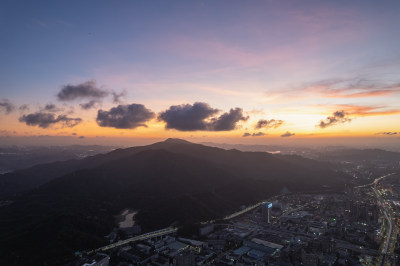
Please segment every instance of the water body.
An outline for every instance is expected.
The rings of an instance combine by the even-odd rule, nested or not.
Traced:
[[[134,226],[135,223],[134,218],[134,217],[137,213],[137,211],[126,209],[121,213],[120,218],[119,227],[122,228],[128,228]]]

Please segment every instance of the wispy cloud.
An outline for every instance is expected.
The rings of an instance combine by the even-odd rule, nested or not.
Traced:
[[[400,132],[380,132],[375,134],[380,135],[384,135],[388,136],[399,135],[400,137]]]
[[[283,120],[279,120],[271,119],[270,120],[260,119],[255,126],[256,129],[267,128],[277,128],[281,126],[284,122]]]
[[[252,136],[250,137],[256,137],[263,136],[266,134],[262,132],[252,133],[252,134],[247,132],[245,133],[244,133],[242,137],[248,137]]]
[[[266,97],[278,98],[283,97],[291,99],[310,97],[337,98],[349,99],[352,98],[368,98],[386,96],[397,94],[400,94],[400,82],[384,82],[377,80],[361,78],[350,78],[346,79],[338,78],[333,79],[328,79],[311,82],[306,83],[300,86],[295,86],[291,88],[288,88],[277,91],[266,92]]]
[[[23,104],[19,106],[19,110],[22,111],[29,111],[29,109],[30,109],[28,104]]]
[[[356,79],[338,79],[317,81],[306,86],[299,90],[317,93],[327,97],[340,98],[360,98],[369,97],[384,96],[396,93],[400,93],[400,82],[392,83],[386,83],[378,81],[366,79],[354,78]]]
[[[12,103],[7,99],[4,99],[0,100],[0,110],[4,111],[7,114],[11,113],[15,108],[15,105]]]
[[[342,104],[340,105],[324,106],[324,108],[340,109],[343,110],[350,115],[354,117],[357,116],[361,117],[368,116],[392,115],[400,114],[400,109],[391,108],[387,106],[383,105],[377,106],[368,106],[356,105]]]
[[[55,112],[62,111],[62,108],[60,108],[56,105],[51,103],[50,104],[46,104],[44,108],[43,109],[44,111],[49,112]]]
[[[116,103],[120,104],[122,102],[122,98],[126,97],[127,93],[127,92],[125,89],[123,90],[119,93],[115,92],[112,92],[113,102]]]
[[[80,107],[85,110],[88,110],[92,108],[96,107],[97,104],[99,104],[99,101],[95,100],[91,100],[91,101],[84,103],[80,104]]]
[[[41,26],[39,27],[45,28],[49,25],[48,24],[42,20],[35,18],[31,20],[33,21],[32,22],[36,25]]]

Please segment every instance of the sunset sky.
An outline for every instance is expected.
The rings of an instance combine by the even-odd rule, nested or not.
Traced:
[[[0,5],[0,144],[23,142],[24,139],[47,138],[63,143],[130,143],[172,137],[178,137],[199,142],[204,141],[269,144],[293,139],[342,138],[355,139],[372,138],[394,143],[400,139],[400,1],[298,1],[2,1]]]

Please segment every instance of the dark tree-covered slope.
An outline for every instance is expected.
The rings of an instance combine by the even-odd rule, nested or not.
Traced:
[[[131,208],[140,210],[136,218],[144,230],[151,230],[175,224],[191,223],[223,216],[236,210],[242,205],[250,204],[277,194],[286,186],[291,191],[318,191],[328,186],[332,189],[344,186],[346,176],[335,172],[316,162],[298,157],[278,157],[265,153],[240,152],[235,150],[224,150],[177,140],[170,140],[152,145],[118,150],[107,154],[95,156],[79,161],[70,161],[47,165],[51,169],[46,171],[46,164],[35,168],[47,177],[42,180],[51,180],[14,198],[12,204],[0,208],[0,265],[10,265],[17,264],[43,265],[48,264],[59,265],[76,251],[100,246],[105,243],[103,236],[109,233],[115,225],[115,215],[125,208]],[[20,180],[29,179],[32,168],[25,171]],[[32,175],[35,180],[39,175]]]

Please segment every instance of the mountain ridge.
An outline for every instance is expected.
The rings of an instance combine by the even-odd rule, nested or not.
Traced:
[[[175,224],[196,223],[200,221],[222,217],[237,210],[240,206],[254,203],[280,193],[284,187],[294,192],[342,189],[347,176],[330,170],[311,160],[298,158],[294,161],[290,157],[282,159],[267,153],[242,152],[235,150],[225,150],[174,140],[170,140],[149,145],[116,150],[106,154],[98,155],[76,162],[69,161],[39,166],[33,169],[49,174],[38,181],[49,180],[42,184],[29,189],[20,195],[13,197],[13,203],[0,209],[0,217],[8,217],[0,220],[0,263],[6,264],[16,259],[15,254],[23,261],[32,265],[45,263],[52,264],[62,264],[63,260],[71,256],[74,251],[97,247],[104,244],[103,236],[109,233],[116,224],[115,217],[122,210],[127,208],[139,210],[135,218],[145,231],[152,230]],[[29,179],[29,169],[24,177]],[[56,175],[57,168],[62,170]],[[68,170],[66,174],[59,173]],[[45,170],[50,166],[54,168]]]

